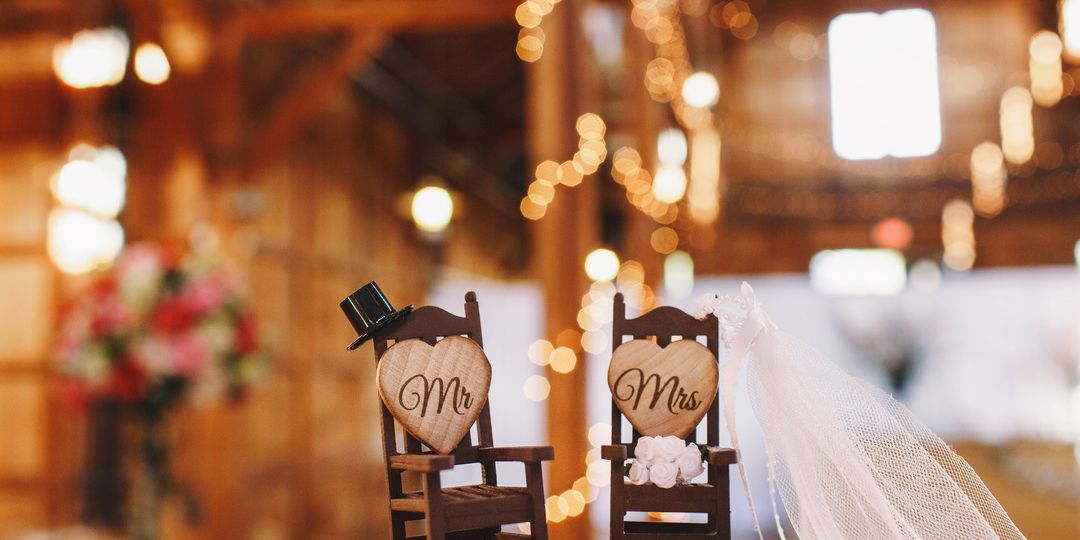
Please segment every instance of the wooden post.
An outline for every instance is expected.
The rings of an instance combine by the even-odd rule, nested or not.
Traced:
[[[577,328],[577,313],[580,300],[588,285],[583,268],[584,256],[599,244],[599,189],[595,186],[596,178],[590,175],[577,187],[558,186],[555,200],[548,206],[546,216],[532,225],[534,272],[544,291],[547,339],[553,340],[563,330]],[[546,159],[563,161],[571,158],[576,149],[575,118],[583,112],[578,106],[575,58],[581,45],[578,28],[573,24],[580,1],[566,0],[545,17],[542,26],[546,36],[543,58],[529,66],[526,75],[528,145],[533,166]],[[549,369],[547,374],[552,386],[548,401],[549,438],[559,460],[549,468],[549,495],[557,495],[570,488],[575,480],[584,474],[584,457],[588,448],[585,415],[585,369],[583,356],[580,352],[577,367],[568,374],[560,374]],[[551,524],[551,536],[557,538],[587,538],[591,535],[588,518],[584,515]]]

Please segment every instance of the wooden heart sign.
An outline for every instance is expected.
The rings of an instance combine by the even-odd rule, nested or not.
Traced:
[[[639,433],[648,436],[661,436],[674,435],[684,438],[691,433],[708,410],[716,396],[718,381],[718,369],[716,359],[706,347],[693,340],[678,340],[663,348],[648,340],[632,340],[621,345],[615,350],[608,371],[608,383],[614,402]]]
[[[479,415],[486,402],[491,378],[490,365],[482,349],[471,339],[458,336],[449,336],[440,341],[433,347],[420,340],[414,339],[402,341],[389,348],[378,363],[377,384],[381,399],[392,414],[409,433],[440,454],[449,454],[462,439]]]

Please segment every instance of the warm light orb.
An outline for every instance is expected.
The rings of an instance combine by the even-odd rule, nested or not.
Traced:
[[[873,226],[871,233],[872,241],[878,246],[891,249],[901,250],[907,247],[911,242],[913,235],[913,230],[910,224],[903,219],[892,217],[880,221]]]
[[[68,207],[81,209],[105,218],[114,218],[124,205],[126,188],[123,177],[108,173],[95,163],[79,160],[66,163],[60,170],[53,186],[53,192],[59,202]]]
[[[436,233],[441,232],[446,229],[453,216],[454,208],[453,201],[448,191],[444,188],[436,186],[427,186],[419,190],[414,194],[411,207],[412,217],[418,228],[425,232]]]
[[[602,248],[598,248],[589,253],[585,260],[584,266],[587,276],[594,281],[610,281],[614,280],[618,273],[620,264],[617,254],[610,249]]]
[[[134,59],[134,67],[137,77],[144,82],[153,85],[158,85],[167,81],[171,73],[171,67],[168,59],[162,48],[157,43],[145,43],[136,48]]]
[[[576,367],[577,359],[576,353],[568,347],[558,347],[551,353],[549,365],[552,369],[558,373],[564,374],[569,373]]]
[[[546,366],[549,362],[550,355],[554,348],[553,344],[546,340],[541,339],[534,342],[529,346],[527,354],[528,359],[533,363],[540,366]]]
[[[668,165],[681,166],[685,164],[688,153],[688,145],[686,137],[683,131],[677,128],[669,128],[664,130],[658,135],[657,142],[657,157],[660,163],[664,165]]]
[[[79,89],[102,87],[118,84],[124,78],[129,50],[128,36],[119,28],[100,28],[78,31],[72,38],[59,42],[53,49],[53,67],[55,75],[66,85]]]
[[[1056,33],[1044,30],[1034,34],[1030,40],[1029,45],[1029,53],[1034,60],[1040,63],[1048,64],[1056,61],[1063,51],[1063,45],[1061,40]]]
[[[686,251],[675,251],[665,257],[664,264],[664,285],[666,292],[676,299],[681,299],[689,296],[693,289],[694,283],[694,264],[691,256]]]
[[[1063,45],[1059,36],[1053,32],[1043,30],[1034,34],[1029,43],[1029,77],[1031,84],[1031,91],[1034,102],[1041,106],[1047,107],[1052,106],[1059,102],[1064,91],[1063,84],[1061,55],[1063,51]]]
[[[541,375],[534,375],[527,378],[523,386],[523,391],[526,397],[532,401],[539,402],[546,400],[549,395],[551,387],[547,378]]]
[[[70,274],[82,274],[107,265],[114,261],[122,249],[124,241],[124,231],[116,220],[99,218],[78,210],[57,208],[50,213],[48,221],[48,252],[50,257],[62,272]]]
[[[684,171],[681,166],[673,165],[661,165],[653,179],[652,192],[653,197],[659,202],[669,204],[673,204],[681,200],[685,194],[687,187],[687,179]]]
[[[719,85],[716,79],[712,74],[705,72],[696,72],[685,79],[681,90],[681,94],[685,102],[693,107],[706,108],[711,107],[718,102],[720,91]]]

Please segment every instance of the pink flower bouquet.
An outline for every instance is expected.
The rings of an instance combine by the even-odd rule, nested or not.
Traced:
[[[209,254],[195,253],[180,257],[154,245],[140,244],[127,247],[111,270],[98,276],[62,309],[55,356],[64,381],[60,396],[70,404],[82,406],[93,400],[112,400],[151,415],[161,415],[188,397],[197,404],[208,404],[225,396],[239,398],[249,384],[266,370],[265,356],[261,352],[254,316],[245,302],[242,284],[235,270]]]

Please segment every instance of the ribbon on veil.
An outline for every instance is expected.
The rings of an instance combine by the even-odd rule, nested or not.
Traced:
[[[763,538],[744,463],[736,427],[735,393],[742,364],[746,364],[750,402],[764,434],[772,516],[781,539],[785,538],[776,500],[778,492],[793,528],[800,539],[1020,539],[1025,538],[971,467],[899,402],[881,390],[844,372],[834,363],[808,345],[781,331],[765,313],[749,284],[742,283],[742,297],[711,295],[698,302],[698,317],[713,313],[720,319],[721,338],[730,350],[723,378],[723,405],[728,431],[738,458],[739,472],[758,537]]]

